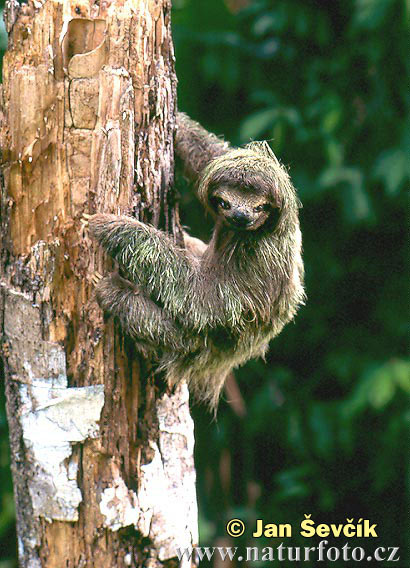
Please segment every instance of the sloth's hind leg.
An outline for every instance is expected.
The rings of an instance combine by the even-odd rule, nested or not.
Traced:
[[[98,281],[96,289],[97,301],[103,310],[118,318],[121,325],[128,335],[139,341],[146,342],[169,349],[181,349],[183,342],[182,332],[160,307],[155,304],[138,286],[123,278],[116,272]]]

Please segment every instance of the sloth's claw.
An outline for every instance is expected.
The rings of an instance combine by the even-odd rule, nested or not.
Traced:
[[[99,283],[103,278],[103,277],[100,273],[96,272],[95,271],[91,277],[91,280],[92,282],[95,286],[99,284]]]
[[[89,227],[89,219],[93,216],[87,213],[83,213],[80,219],[80,222],[83,230]]]

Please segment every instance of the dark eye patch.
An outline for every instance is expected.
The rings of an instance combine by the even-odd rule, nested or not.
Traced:
[[[272,210],[272,206],[268,203],[264,203],[266,204],[261,204],[259,205],[254,208],[254,212],[260,212],[264,211],[267,212],[271,212]]]
[[[227,210],[231,208],[230,204],[228,202],[221,198],[218,198],[218,204],[222,209]]]
[[[225,210],[229,210],[231,207],[231,205],[227,201],[220,197],[216,196],[215,196],[211,198],[211,202],[214,207],[215,208],[220,207]]]

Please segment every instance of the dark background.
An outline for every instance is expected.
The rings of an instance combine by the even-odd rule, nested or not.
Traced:
[[[266,363],[253,361],[235,373],[241,396],[234,405],[222,400],[216,421],[200,406],[194,406],[201,545],[276,546],[284,539],[252,542],[250,527],[243,538],[230,542],[224,529],[226,521],[237,516],[253,527],[256,519],[293,524],[295,536],[285,545],[315,546],[316,540],[297,537],[297,529],[306,512],[318,523],[366,519],[378,524],[378,538],[348,544],[365,546],[369,552],[378,546],[400,546],[401,561],[378,566],[409,566],[410,373],[408,319],[408,186],[410,174],[409,3],[396,0],[277,0],[273,1],[215,0],[174,0],[173,26],[179,87],[178,106],[211,130],[238,145],[253,139],[266,139],[289,170],[304,206],[301,212],[308,302],[272,344]],[[0,412],[0,568],[13,568],[15,551],[13,500],[9,469],[7,428],[2,398]],[[208,239],[211,227],[188,184],[179,176],[183,221],[195,236]],[[348,539],[342,538],[336,542],[340,548]],[[350,566],[340,561],[331,566]]]

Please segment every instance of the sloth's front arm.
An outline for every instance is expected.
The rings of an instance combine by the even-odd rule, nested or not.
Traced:
[[[194,278],[194,263],[185,250],[178,248],[165,233],[130,217],[107,214],[95,214],[88,219],[91,233],[113,259],[114,258],[126,273],[128,278],[151,296],[170,313],[174,315],[178,314],[186,301],[186,292]]]
[[[211,304],[204,294],[200,272],[199,258],[203,251],[198,243],[205,249],[206,245],[195,238],[196,250],[192,252],[178,248],[164,232],[138,221],[131,217],[105,214],[95,214],[88,219],[91,233],[107,252],[115,260],[125,272],[128,279],[133,282],[149,301],[150,297],[162,311],[163,315],[184,328],[200,330],[208,326],[223,325],[232,320],[229,310]],[[112,307],[105,306],[106,310],[112,313],[117,311],[107,291],[96,290],[102,306],[105,297]],[[129,293],[116,290],[118,297]],[[135,314],[138,309],[138,298],[135,297]],[[188,242],[189,250],[193,247],[192,242]]]

